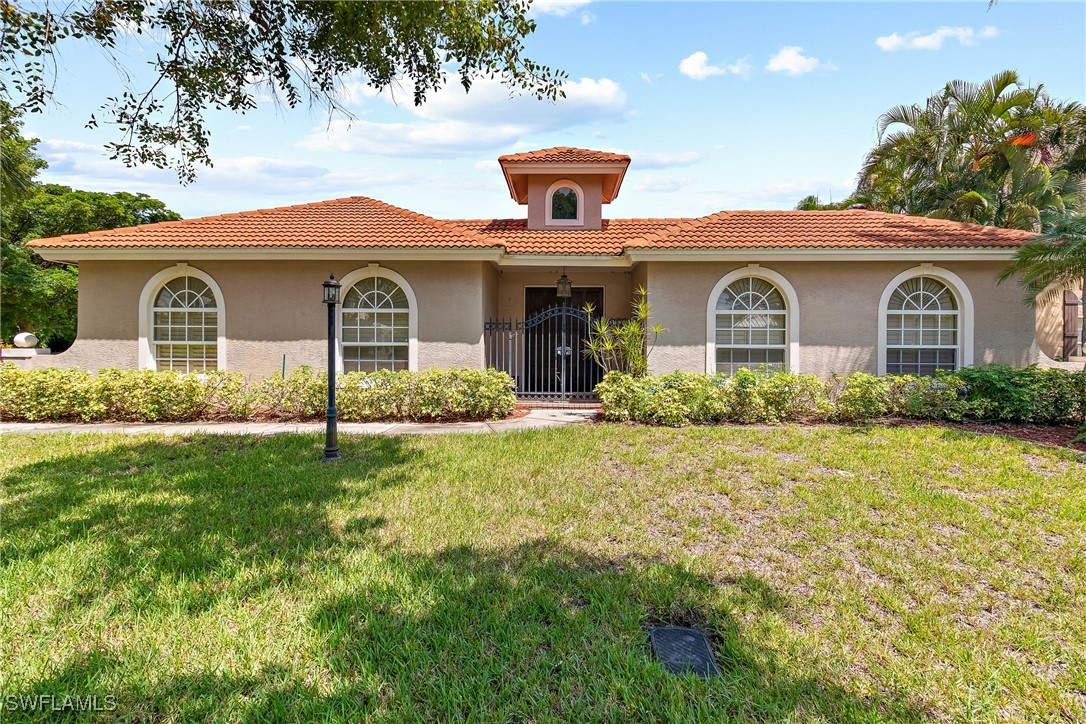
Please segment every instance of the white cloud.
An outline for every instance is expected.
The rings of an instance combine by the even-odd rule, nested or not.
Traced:
[[[536,0],[532,3],[531,10],[533,14],[546,14],[561,17],[565,17],[574,13],[590,3],[592,0]]]
[[[483,159],[478,161],[473,164],[474,168],[490,173],[499,174],[501,173],[501,167],[497,159],[491,159]]]
[[[766,70],[773,72],[782,72],[795,76],[801,75],[818,70],[836,71],[837,67],[831,62],[824,62],[817,58],[803,55],[801,46],[784,46],[771,58],[766,66]]]
[[[421,158],[458,155],[507,146],[531,131],[529,127],[511,124],[485,126],[459,121],[399,123],[381,123],[337,119],[329,123],[326,130],[315,131],[298,143],[303,148],[316,151],[359,152],[383,155]]]
[[[440,120],[455,120],[490,123],[498,119],[504,124],[540,125],[547,128],[563,127],[574,124],[618,118],[624,111],[628,96],[619,84],[607,78],[582,78],[578,81],[568,81],[561,86],[566,96],[553,102],[539,100],[529,95],[512,93],[499,79],[481,78],[473,83],[470,93],[465,91],[458,83],[451,83],[432,95],[424,104],[413,109],[414,113],[423,119]]]
[[[250,132],[253,130],[252,126],[243,124],[237,126],[232,130],[235,132]]]
[[[681,73],[686,76],[696,80],[701,80],[713,76],[722,75],[726,73],[726,69],[708,63],[708,57],[706,53],[702,51],[697,51],[692,54],[681,61],[678,67]]]
[[[695,151],[661,152],[646,152],[630,151],[632,166],[639,169],[652,169],[689,166],[699,161],[704,157],[702,153]]]
[[[996,38],[999,32],[996,27],[988,26],[976,31],[971,27],[957,27],[943,26],[930,33],[924,35],[917,31],[901,35],[895,32],[887,36],[882,36],[876,39],[875,44],[884,51],[891,52],[902,50],[939,50],[947,40],[957,40],[961,46],[973,46],[980,40]]]
[[[754,68],[747,58],[742,58],[732,63],[725,66],[728,72],[734,75],[738,75],[745,78],[750,76],[753,72]]]
[[[586,11],[580,14],[580,19],[581,25],[588,25],[595,21],[596,17],[593,13]]]
[[[636,180],[632,188],[635,191],[641,192],[662,193],[669,193],[674,192],[691,183],[691,179],[684,177],[678,177],[661,174],[645,174]]]
[[[432,95],[423,106],[409,108],[416,120],[396,123],[335,120],[304,138],[299,145],[310,150],[331,150],[343,152],[362,152],[393,156],[433,157],[457,155],[498,148],[508,148],[532,133],[551,132],[589,123],[612,123],[622,119],[626,111],[627,95],[618,84],[606,78],[597,79],[587,78],[563,84],[565,96],[554,102],[542,101],[527,95],[512,94],[498,79],[483,78],[476,81],[468,94],[457,83],[451,83]],[[392,103],[388,93],[381,97]]]
[[[105,150],[102,146],[78,141],[59,139],[44,139],[39,144],[39,150],[44,154],[53,154],[70,152],[81,153],[101,153]]]
[[[678,68],[682,74],[696,80],[703,80],[708,77],[729,74],[747,77],[752,73],[753,67],[747,58],[741,58],[732,63],[728,63],[722,66],[709,64],[707,54],[702,51],[697,51],[681,61]],[[648,80],[643,73],[641,79]]]
[[[214,166],[199,169],[198,180],[186,187],[179,186],[174,171],[147,166],[129,167],[101,155],[101,148],[73,141],[51,140],[52,147],[72,149],[71,153],[43,154],[51,166],[41,175],[45,181],[108,192],[122,191],[147,193],[188,216],[303,202],[308,199],[326,199],[360,194],[381,195],[391,186],[425,184],[433,180],[433,175],[404,172],[391,172],[370,168],[355,168],[349,171],[334,171],[313,162],[252,156],[234,157],[216,157]]]

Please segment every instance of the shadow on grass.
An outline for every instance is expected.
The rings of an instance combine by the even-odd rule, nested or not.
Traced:
[[[608,720],[613,721],[721,721],[735,718],[849,721],[915,721],[927,716],[898,692],[859,697],[800,646],[783,655],[751,633],[783,613],[789,604],[763,581],[750,575],[716,584],[672,564],[640,559],[608,559],[573,550],[551,541],[536,541],[504,550],[459,546],[430,555],[380,549],[388,583],[313,603],[309,620],[314,646],[303,667],[265,666],[259,675],[226,673],[208,661],[206,673],[176,677],[135,669],[115,654],[94,653],[71,661],[65,668],[20,694],[112,692],[119,702],[118,714],[133,719],[353,721],[370,718],[428,721]],[[647,630],[655,625],[697,625],[709,634],[722,674],[712,680],[668,676],[650,655]],[[109,681],[123,681],[119,691],[108,692]]]
[[[345,461],[332,467],[319,465],[320,442],[314,435],[273,438],[223,437],[129,441],[25,466],[5,477],[6,492],[13,502],[5,513],[2,549],[4,563],[42,563],[73,542],[89,542],[87,557],[71,562],[74,598],[63,606],[98,610],[101,598],[112,598],[113,616],[136,630],[121,646],[60,653],[58,667],[6,697],[113,695],[118,709],[97,716],[127,720],[356,721],[373,717],[397,720],[500,720],[721,721],[727,719],[917,720],[926,716],[901,691],[859,696],[838,667],[823,663],[779,626],[791,604],[764,581],[751,575],[713,582],[665,560],[597,556],[553,540],[538,540],[507,548],[487,547],[484,541],[425,554],[382,545],[375,533],[386,524],[380,516],[358,516],[331,526],[328,509],[349,510],[385,488],[408,484],[427,463],[426,455],[405,438],[357,437],[343,441]],[[270,638],[256,641],[260,662],[237,659],[229,668],[195,642],[172,640],[164,610],[188,620],[218,604],[219,621],[257,592],[276,599],[280,615],[306,628],[302,653]],[[723,675],[711,680],[666,675],[650,654],[647,630],[665,623],[703,628],[713,643]],[[368,584],[328,598],[329,581],[362,565]],[[78,711],[4,711],[4,720],[76,717]],[[345,562],[339,553],[350,546],[373,554]]]
[[[91,559],[82,561],[85,579],[75,586],[75,599],[91,597],[111,587],[122,591],[134,608],[152,607],[167,593],[170,605],[192,612],[207,609],[223,594],[251,596],[272,583],[282,583],[349,543],[367,540],[382,519],[348,520],[341,531],[330,528],[327,510],[367,499],[380,490],[406,483],[419,456],[404,438],[359,436],[343,440],[341,462],[329,465],[320,463],[321,443],[314,435],[267,438],[244,436],[197,436],[121,442],[88,451],[34,463],[9,472],[2,483],[11,503],[4,512],[4,534],[0,543],[0,557],[8,564],[40,562],[74,541],[86,542]]]

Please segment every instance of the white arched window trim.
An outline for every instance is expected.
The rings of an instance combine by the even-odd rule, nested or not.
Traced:
[[[887,318],[889,301],[895,290],[906,281],[914,277],[929,276],[946,284],[959,306],[959,343],[958,368],[972,366],[974,359],[974,307],[971,295],[967,286],[961,278],[949,270],[931,265],[925,264],[907,270],[894,277],[885,288],[879,302],[878,315],[877,373],[885,376],[887,364]]]
[[[363,279],[375,277],[388,279],[399,286],[408,299],[409,318],[408,333],[408,370],[418,371],[418,306],[416,297],[410,285],[404,277],[393,270],[372,264],[367,267],[355,270],[345,275],[341,280],[341,299],[351,287]],[[337,337],[336,366],[338,372],[343,372],[344,368],[342,336],[342,305],[340,305],[336,317],[336,333]]]
[[[161,287],[175,278],[189,276],[200,280],[208,285],[215,297],[217,312],[217,369],[227,369],[225,321],[226,317],[225,301],[221,290],[214,278],[197,268],[181,263],[161,271],[150,278],[142,290],[139,303],[138,340],[138,363],[140,369],[157,369],[151,336],[153,307],[154,301]]]
[[[549,225],[570,226],[584,226],[584,194],[579,184],[567,179],[553,182],[548,189],[545,198],[545,223]],[[577,197],[577,219],[553,219],[553,202],[552,197],[555,191],[563,187],[572,188]]]
[[[712,374],[716,372],[716,306],[721,295],[727,286],[742,278],[753,277],[764,280],[776,286],[786,299],[787,352],[785,366],[790,372],[799,372],[799,300],[794,288],[784,276],[779,273],[756,264],[752,264],[735,270],[722,277],[713,288],[709,296],[706,309],[706,343],[705,366],[706,372]]]

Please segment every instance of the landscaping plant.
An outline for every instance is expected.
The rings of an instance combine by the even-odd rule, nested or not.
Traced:
[[[650,325],[651,306],[648,300],[648,292],[643,285],[636,290],[631,306],[631,318],[627,320],[612,320],[601,317],[594,317],[595,307],[590,303],[585,305],[584,310],[590,317],[589,336],[584,342],[584,355],[595,362],[607,372],[615,371],[627,373],[637,377],[647,374],[649,357],[659,335],[668,330],[660,325]],[[652,339],[650,344],[649,337],[651,333]]]
[[[927,376],[877,376],[859,372],[828,382],[811,375],[741,369],[732,376],[682,372],[638,377],[616,372],[608,373],[597,387],[604,419],[673,426],[722,423],[754,423],[819,420],[857,423],[888,416],[927,420],[994,421],[1064,425],[1086,424],[1086,373],[1031,367],[1018,369],[1003,365],[990,365]]]
[[[271,419],[312,419],[324,414],[327,396],[325,372],[306,366],[297,368],[284,378],[277,376],[250,383],[241,373],[221,371],[188,374],[166,371],[105,369],[94,375],[81,369],[56,369],[22,370],[9,363],[0,367],[0,419],[29,421],[54,420],[100,421],[105,420],[150,422],[165,421]],[[338,376],[339,416],[343,421],[478,419],[505,417],[516,405],[512,378],[498,370],[446,369],[370,373],[350,372]]]

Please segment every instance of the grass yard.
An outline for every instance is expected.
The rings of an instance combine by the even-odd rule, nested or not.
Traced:
[[[318,436],[245,437],[9,436],[0,442],[4,502],[0,593],[4,721],[27,715],[10,709],[14,695],[114,696],[118,707],[93,716],[158,721],[378,720],[575,721],[782,719],[836,721],[1086,719],[1086,463],[1081,453],[935,427],[870,428],[796,427],[666,430],[601,424],[493,435],[343,439],[344,462],[322,467]],[[664,622],[702,626],[710,633],[723,674],[713,681],[670,677],[649,657],[647,629]],[[66,712],[29,713],[49,720]]]

